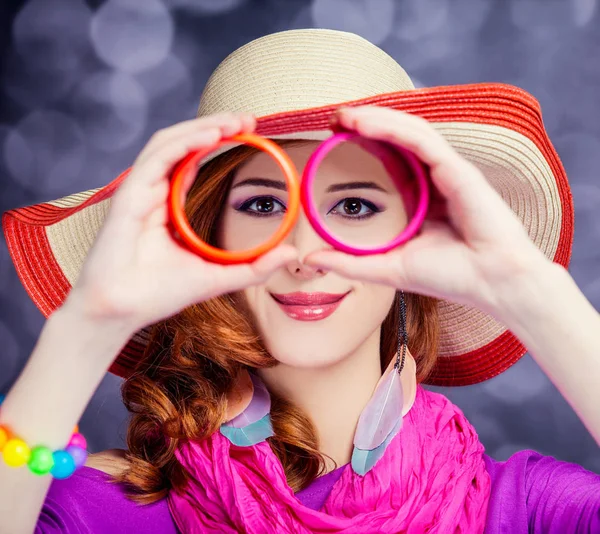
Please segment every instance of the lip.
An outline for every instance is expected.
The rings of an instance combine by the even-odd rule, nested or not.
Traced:
[[[272,297],[286,315],[295,320],[308,321],[313,321],[325,319],[334,313],[344,299],[351,292],[350,291],[340,294],[336,294],[320,292],[314,293],[298,292],[283,294],[277,294],[271,293]]]
[[[341,301],[348,293],[332,294],[334,293],[316,292],[312,293],[306,292],[293,292],[295,293],[279,294],[271,293],[271,294],[275,300],[282,304],[289,305],[315,306],[331,304]]]

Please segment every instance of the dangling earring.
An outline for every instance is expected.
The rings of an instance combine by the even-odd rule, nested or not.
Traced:
[[[250,446],[261,442],[274,435],[274,431],[271,422],[270,416],[271,400],[270,395],[265,385],[257,375],[250,373],[252,388],[248,393],[251,397],[250,401],[246,408],[238,415],[222,424],[219,432],[235,445],[240,446]]]
[[[400,291],[400,297],[398,300],[398,306],[399,324],[398,331],[397,354],[396,361],[394,367],[398,370],[398,374],[400,374],[404,368],[406,357],[406,352],[408,344],[408,337],[406,321],[406,305],[404,291]]]
[[[363,410],[359,419],[354,439],[354,446],[351,462],[353,470],[358,474],[363,475],[369,471],[383,455],[388,445],[400,430],[402,426],[402,413],[404,402],[403,390],[400,376],[405,364],[408,339],[406,321],[406,306],[404,292],[401,290],[397,303],[399,320],[397,354],[377,384],[371,399]]]
[[[406,322],[406,307],[404,294],[402,290],[397,299],[397,306],[399,319],[397,355],[380,379],[370,400],[360,416],[354,440],[354,448],[351,462],[353,470],[357,473],[363,475],[370,470],[383,455],[389,443],[402,427],[402,413],[404,400],[400,374],[404,368],[408,341]],[[250,373],[252,383],[251,398],[245,409],[235,417],[225,422],[220,429],[221,434],[236,446],[250,446],[261,442],[274,435],[270,417],[270,396],[266,387],[257,375]]]

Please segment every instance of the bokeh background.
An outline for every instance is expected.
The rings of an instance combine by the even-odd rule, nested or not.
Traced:
[[[575,245],[570,272],[597,310],[600,305],[600,12],[597,0],[31,0],[23,2],[1,1],[0,11],[0,212],[104,185],[130,165],[151,134],[158,129],[194,116],[204,82],[219,62],[240,45],[268,33],[293,28],[322,27],[352,31],[376,43],[402,64],[419,87],[491,81],[520,85],[541,101],[546,127],[569,173],[576,207]],[[599,449],[574,412],[528,355],[503,375],[479,385],[453,389],[438,388],[460,406],[477,429],[489,455],[502,460],[518,450],[531,448],[600,472]],[[44,321],[20,284],[2,238],[0,245],[0,392],[6,393],[30,354]],[[119,396],[120,379],[107,375],[87,408],[81,424],[92,451],[123,446],[127,415]],[[577,366],[577,353],[563,354]]]

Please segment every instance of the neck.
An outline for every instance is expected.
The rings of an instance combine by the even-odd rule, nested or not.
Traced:
[[[287,399],[309,417],[316,429],[319,450],[325,457],[327,471],[350,462],[353,446],[354,435],[360,414],[372,396],[374,389],[382,374],[380,363],[380,333],[379,328],[353,353],[335,363],[325,367],[309,368],[292,367],[281,363],[274,367],[260,370],[261,377],[270,390]],[[411,405],[416,389],[414,370],[414,361],[407,351],[406,365],[402,373],[402,378],[405,395],[405,413],[409,400]]]

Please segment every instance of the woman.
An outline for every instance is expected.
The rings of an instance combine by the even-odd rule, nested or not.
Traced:
[[[527,450],[500,464],[486,456],[471,424],[446,398],[422,389],[420,382],[456,385],[478,382],[502,372],[522,355],[527,348],[600,443],[597,384],[600,379],[600,318],[566,271],[572,239],[572,207],[564,172],[544,132],[536,103],[522,91],[502,86],[472,86],[415,91],[403,70],[388,55],[357,36],[326,30],[302,30],[271,35],[244,46],[222,63],[208,82],[197,118],[153,135],[124,181],[47,204],[11,212],[4,217],[5,236],[23,282],[48,319],[28,364],[1,406],[0,423],[27,442],[62,448],[106,369],[126,377],[122,394],[132,417],[128,431],[128,451],[96,454],[69,479],[54,481],[2,465],[0,531],[5,532],[370,532],[600,532],[600,476]],[[286,243],[250,264],[224,267],[204,261],[173,241],[167,226],[168,170],[190,150],[211,146],[224,137],[254,131],[278,140],[299,169],[331,129],[356,131],[368,138],[390,141],[413,151],[430,169],[435,201],[419,236],[385,255],[354,257],[331,250],[301,215]],[[237,146],[206,161],[187,198],[186,212],[200,236],[226,249],[248,248],[261,224],[277,224],[287,201],[269,156]],[[329,214],[341,218],[367,214],[378,220],[367,191],[349,192],[349,182],[385,180],[385,173],[353,145],[346,145],[321,168],[322,179],[344,183]],[[385,435],[377,440],[367,431],[380,383],[398,378],[402,387]]]

